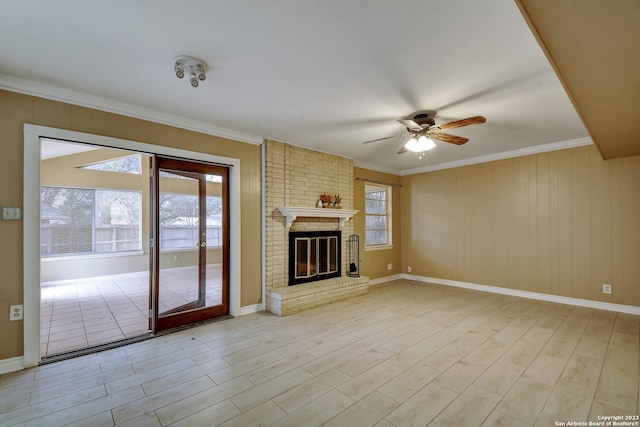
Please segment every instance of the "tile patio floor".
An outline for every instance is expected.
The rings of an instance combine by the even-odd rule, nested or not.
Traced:
[[[139,336],[149,332],[149,281],[147,272],[142,272],[51,283],[45,282],[41,283],[41,356],[48,356]],[[161,276],[165,278],[161,292],[161,311],[178,306],[195,299],[197,287],[189,284],[189,279],[195,277],[195,267],[184,267],[162,271]],[[210,265],[207,270],[207,306],[221,302],[220,265]]]

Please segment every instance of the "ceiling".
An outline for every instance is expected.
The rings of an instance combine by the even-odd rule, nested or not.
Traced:
[[[551,0],[516,0],[518,6],[555,70],[589,132],[604,158],[609,159],[640,155],[640,46],[640,3],[636,0],[617,0],[603,4],[602,0],[583,0],[579,2]]]
[[[19,1],[1,0],[0,39],[11,43],[0,43],[0,87],[257,143],[268,138],[353,159],[356,165],[404,175],[448,164],[555,146],[589,142],[588,133],[553,68],[513,0],[404,0],[391,2],[380,0],[319,1],[199,0],[111,0],[31,0]],[[404,136],[364,145],[365,141],[407,132],[396,120],[419,110],[437,110],[436,122],[442,123],[477,115],[486,116],[487,123],[446,131],[471,140],[463,146],[441,143],[420,160],[417,153],[395,154],[408,137]],[[207,79],[196,89],[173,75],[173,59],[179,55],[192,55],[208,63]]]
[[[41,160],[46,160],[84,152],[97,150],[100,147],[83,144],[77,144],[50,139],[42,139],[41,148]]]

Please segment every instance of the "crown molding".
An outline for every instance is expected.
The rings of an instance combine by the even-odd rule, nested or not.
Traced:
[[[264,138],[249,134],[170,114],[159,112],[151,109],[120,102],[102,97],[91,95],[68,89],[61,88],[51,85],[35,82],[0,74],[0,89],[23,94],[71,104],[157,123],[242,142],[258,145],[262,144]]]
[[[402,170],[400,175],[402,176],[454,168],[470,165],[524,156],[535,154],[566,149],[593,144],[593,141],[588,137],[574,139],[527,147],[519,149],[502,152],[455,161],[437,164],[418,168]]]
[[[354,160],[354,166],[362,168],[395,175],[404,176],[447,169],[500,160],[547,152],[555,151],[593,144],[591,138],[586,137],[539,145],[481,156],[449,162],[435,164],[423,167],[401,170],[389,169],[376,164],[362,161]]]
[[[353,163],[355,167],[371,170],[398,176],[401,175],[401,170],[383,167],[379,165],[372,163],[358,160],[354,160]]]

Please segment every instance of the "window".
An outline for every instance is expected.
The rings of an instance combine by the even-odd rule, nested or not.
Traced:
[[[382,185],[365,184],[365,249],[383,249],[392,247],[391,220],[391,187]]]
[[[177,193],[160,193],[160,250],[174,250],[195,248],[199,241],[199,218],[198,197],[194,195]],[[222,247],[222,197],[206,196],[206,223],[207,247]],[[178,176],[171,174],[171,178]]]
[[[141,250],[141,217],[142,195],[140,191],[41,186],[41,256],[46,257],[70,255],[82,255],[115,253]]]
[[[105,161],[89,165],[83,166],[82,169],[97,170],[102,171],[123,173],[136,174],[140,175],[142,170],[141,159],[141,155],[137,154]]]
[[[204,179],[208,182],[217,183],[221,183],[222,181],[222,176],[218,175],[214,175],[206,174]],[[166,177],[176,179],[191,179],[186,177],[185,177],[167,172],[161,170],[159,174],[160,177]]]

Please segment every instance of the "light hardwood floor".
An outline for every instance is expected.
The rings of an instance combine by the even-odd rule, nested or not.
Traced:
[[[0,425],[52,426],[63,425],[92,426],[260,426],[466,426],[494,425],[517,426],[554,426],[556,422],[596,420],[598,416],[638,414],[639,354],[639,316],[629,315],[402,280],[372,287],[368,295],[282,318],[260,312],[179,332],[116,349],[0,376]]]

